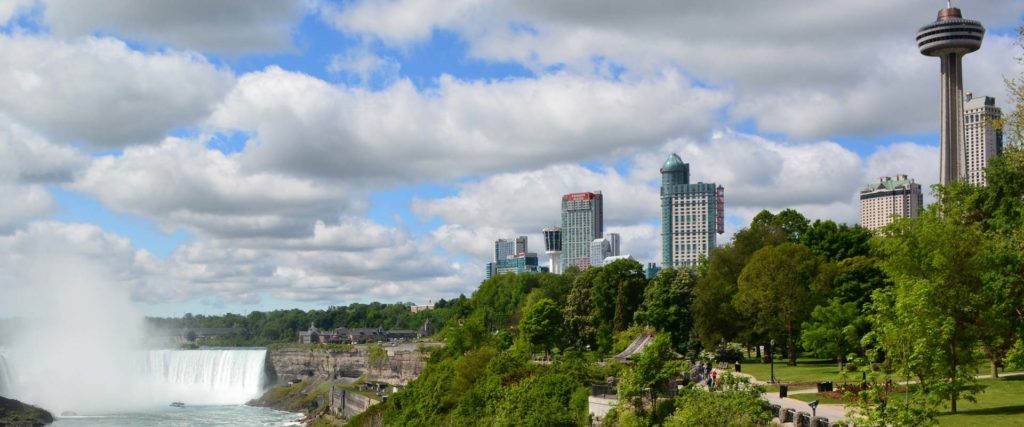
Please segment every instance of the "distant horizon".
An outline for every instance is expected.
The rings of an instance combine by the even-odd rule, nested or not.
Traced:
[[[0,196],[10,201],[0,213],[0,314],[30,314],[41,304],[75,304],[59,298],[59,292],[103,282],[142,316],[224,315],[297,308],[306,311],[356,303],[415,302],[469,296],[481,282],[496,239],[525,235],[542,248],[542,228],[559,224],[559,197],[572,191],[603,191],[605,232],[621,235],[621,249],[642,264],[661,261],[658,166],[673,152],[690,165],[691,182],[715,182],[725,188],[724,244],[760,211],[793,208],[810,218],[857,224],[857,191],[880,176],[907,175],[926,188],[939,181],[939,64],[919,52],[913,35],[946,3],[927,0],[880,2],[729,2],[700,8],[681,3],[446,2],[297,0],[147,3],[124,0],[13,0],[0,7],[0,79],[10,84],[0,96]],[[964,58],[964,89],[1007,109],[1003,77],[1023,74],[1017,30],[1024,24],[1024,6],[1017,0],[953,4],[987,29],[981,49]],[[543,266],[548,256],[535,249]],[[75,282],[87,270],[89,281]]]

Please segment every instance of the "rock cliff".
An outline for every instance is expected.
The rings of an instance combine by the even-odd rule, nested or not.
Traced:
[[[293,380],[312,379],[327,381],[343,381],[347,379],[354,380],[365,375],[367,380],[397,385],[403,385],[416,378],[424,367],[426,354],[420,352],[415,344],[403,344],[396,346],[386,346],[387,357],[375,359],[376,364],[371,364],[368,347],[363,345],[341,348],[322,347],[317,345],[300,345],[268,350],[267,378],[271,385],[283,385]]]
[[[53,422],[53,416],[48,412],[42,409],[11,399],[0,397],[0,425],[5,426],[17,427],[26,426],[42,426]]]

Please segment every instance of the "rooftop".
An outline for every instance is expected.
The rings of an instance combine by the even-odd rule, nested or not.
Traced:
[[[662,164],[661,172],[669,172],[681,170],[687,166],[678,155],[673,152],[668,159]]]

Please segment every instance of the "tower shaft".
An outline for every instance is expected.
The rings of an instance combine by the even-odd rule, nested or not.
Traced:
[[[962,54],[951,52],[941,56],[940,145],[940,184],[947,185],[964,177],[966,167],[965,163],[964,142],[965,137],[963,115],[963,87]]]

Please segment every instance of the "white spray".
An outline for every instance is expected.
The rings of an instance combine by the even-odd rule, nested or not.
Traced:
[[[0,389],[10,397],[45,408],[57,414],[70,410],[80,414],[116,412],[166,406],[172,401],[184,401],[188,404],[239,404],[259,394],[266,350],[148,350],[144,348],[144,319],[129,299],[129,291],[94,262],[52,247],[22,258],[13,269],[0,270],[0,318],[17,317],[7,343],[3,363],[7,371],[0,374]]]

